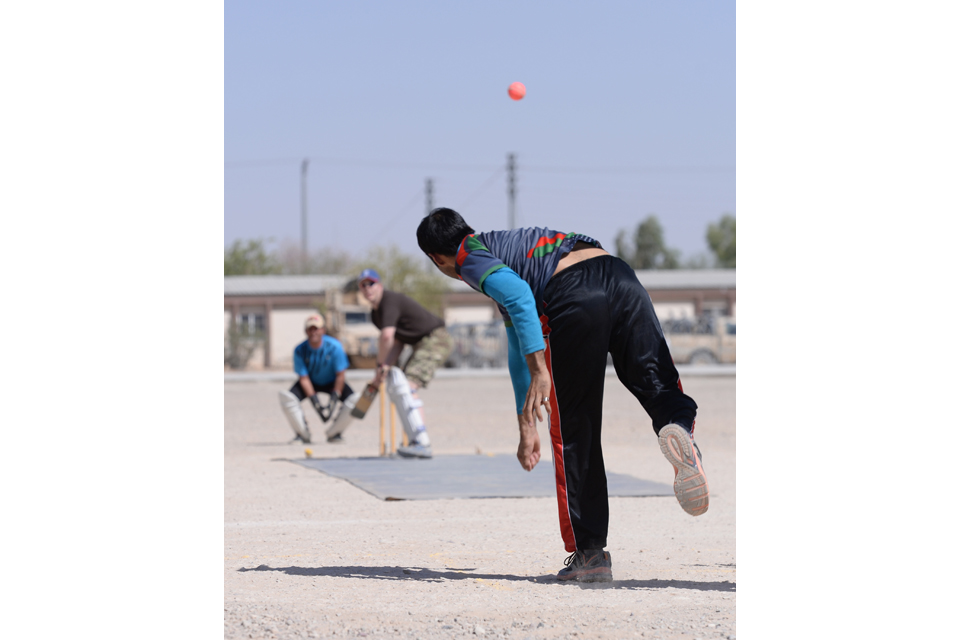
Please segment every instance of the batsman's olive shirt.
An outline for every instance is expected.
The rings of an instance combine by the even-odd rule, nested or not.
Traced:
[[[444,321],[428,311],[415,301],[403,294],[384,289],[380,304],[372,313],[372,321],[377,328],[381,330],[386,327],[396,327],[395,339],[404,344],[414,345],[437,328],[444,326]]]
[[[349,361],[341,344],[334,338],[324,334],[321,346],[317,349],[313,349],[307,340],[301,343],[294,349],[294,370],[298,376],[308,376],[313,384],[317,386],[324,386],[333,383],[337,373],[346,370],[349,366]]]

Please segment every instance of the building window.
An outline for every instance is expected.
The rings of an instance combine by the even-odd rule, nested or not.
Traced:
[[[246,314],[239,314],[236,318],[236,325],[239,332],[244,335],[253,335],[264,332],[265,328],[265,318],[263,314],[255,314],[250,313]]]

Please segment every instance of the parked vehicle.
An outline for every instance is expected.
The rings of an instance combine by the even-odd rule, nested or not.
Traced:
[[[661,324],[676,364],[699,364],[736,363],[736,318],[706,314],[696,319],[667,320]],[[494,368],[507,366],[507,344],[505,328],[500,319],[491,322],[451,324],[447,328],[454,340],[454,347],[446,364],[447,368]],[[608,358],[608,364],[612,364],[612,360]]]
[[[447,326],[448,331],[453,339],[454,345],[446,364],[447,368],[481,368],[486,367],[495,368],[506,367],[508,357],[506,331],[502,320],[498,319],[490,322],[476,323],[460,323]]]
[[[380,330],[372,323],[370,307],[360,304],[355,293],[344,294],[338,291],[332,291],[326,296],[324,314],[327,324],[328,333],[340,341],[350,362],[351,368],[371,369],[376,367]]]
[[[736,323],[733,317],[706,314],[696,319],[665,320],[661,324],[675,363],[701,365],[699,364],[736,363]]]

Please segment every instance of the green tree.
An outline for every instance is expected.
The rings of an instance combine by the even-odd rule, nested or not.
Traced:
[[[443,294],[449,290],[448,278],[439,272],[426,256],[421,255],[413,256],[403,253],[397,246],[383,247],[376,246],[370,249],[364,259],[353,269],[357,273],[366,268],[373,268],[380,274],[384,288],[402,293],[412,298],[432,313],[442,316],[443,302]]]
[[[717,266],[727,268],[736,268],[736,225],[735,216],[731,214],[724,214],[718,223],[708,225],[706,237],[710,249],[714,254]]]
[[[627,238],[627,233],[625,229],[620,229],[615,237],[615,254],[632,266],[633,254],[633,250],[629,245]]]
[[[262,332],[245,333],[238,328],[232,321],[225,337],[224,363],[232,369],[241,370],[245,369],[256,349],[264,343],[264,336]]]
[[[264,239],[256,239],[245,241],[237,239],[229,248],[225,249],[224,264],[224,275],[256,275],[277,274],[281,273],[281,267],[275,256],[266,250]]]
[[[682,268],[687,269],[707,269],[712,267],[714,261],[711,255],[705,252],[699,252],[683,260]]]
[[[616,252],[618,256],[626,261],[633,269],[675,269],[680,267],[680,255],[678,250],[666,247],[663,230],[659,220],[652,214],[638,224],[634,232],[631,247],[627,240],[626,231],[622,230],[618,233],[615,239]]]
[[[334,248],[321,248],[309,253],[305,265],[302,259],[300,245],[286,240],[280,246],[277,256],[278,261],[284,275],[307,274],[334,275],[350,274],[354,271],[354,259],[348,252]]]

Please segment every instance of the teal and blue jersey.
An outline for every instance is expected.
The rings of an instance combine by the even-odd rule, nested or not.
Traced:
[[[566,233],[546,228],[528,228],[505,231],[495,231],[469,235],[462,241],[456,256],[456,272],[469,286],[491,298],[496,302],[507,327],[508,349],[508,365],[514,390],[517,413],[521,413],[530,381],[525,355],[544,349],[540,320],[545,311],[542,299],[543,293],[561,258],[572,250],[577,241],[583,241],[602,249],[599,242],[588,236],[576,233]]]
[[[546,228],[526,228],[520,229],[484,232],[469,235],[462,241],[456,256],[456,271],[462,280],[477,291],[488,295],[484,288],[485,279],[498,270],[507,266],[529,285],[534,298],[538,317],[544,313],[542,299],[543,293],[561,258],[571,251],[576,242],[581,241],[602,248],[598,241],[583,234],[562,232]],[[511,324],[507,310],[500,305],[500,311],[507,325]]]
[[[325,334],[319,349],[313,349],[307,340],[301,343],[294,349],[294,371],[299,376],[308,376],[314,386],[323,386],[333,383],[338,373],[345,370],[349,367],[349,361],[342,346],[338,340]]]

